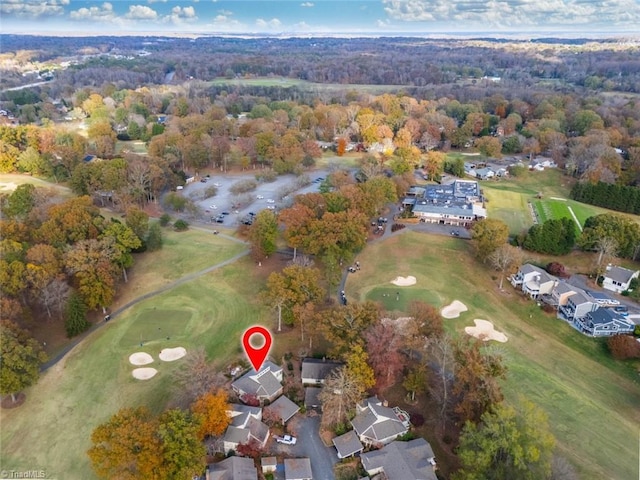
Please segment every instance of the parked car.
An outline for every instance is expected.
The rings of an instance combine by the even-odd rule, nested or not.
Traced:
[[[275,202],[275,200],[271,199],[267,199],[266,202],[270,204],[276,203]]]
[[[286,435],[282,436],[275,436],[276,441],[283,444],[288,445],[295,445],[297,441],[296,437],[294,437],[289,435]]]
[[[258,195],[255,197],[259,200],[264,199],[264,196],[262,195]]]

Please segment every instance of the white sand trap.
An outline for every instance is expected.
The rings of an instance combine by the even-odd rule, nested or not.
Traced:
[[[465,304],[458,300],[454,300],[452,303],[444,307],[441,311],[441,316],[448,319],[457,318],[460,316],[460,313],[468,311],[468,309]]]
[[[471,326],[465,327],[465,332],[470,335],[475,337],[483,341],[493,340],[504,343],[508,340],[507,336],[503,333],[495,330],[494,325],[489,321],[481,319],[474,319],[475,326]]]
[[[137,366],[150,364],[154,361],[152,356],[150,354],[143,352],[137,352],[129,355],[129,362],[133,365]]]
[[[415,285],[416,283],[416,279],[414,276],[410,276],[406,277],[399,276],[394,279],[391,283],[397,286],[408,286]]]
[[[145,367],[147,368],[137,368],[132,371],[132,373],[133,377],[139,380],[147,380],[155,376],[158,372],[155,368]]]
[[[167,362],[178,360],[186,355],[186,349],[182,347],[178,347],[174,348],[166,348],[161,351],[159,355],[160,360]]]

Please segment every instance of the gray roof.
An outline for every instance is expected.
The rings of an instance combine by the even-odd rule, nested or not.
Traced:
[[[605,273],[605,277],[607,277],[614,281],[619,282],[624,284],[628,283],[636,272],[632,270],[617,266],[610,266]]]
[[[428,442],[422,438],[420,438],[407,442],[403,442],[395,441],[379,450],[361,454],[361,461],[366,471],[382,468],[387,478],[395,480],[437,480],[434,469],[429,460],[434,458],[433,450]]]
[[[557,285],[554,287],[554,291],[559,295],[561,295],[565,293],[572,292],[576,293],[582,291],[582,290],[564,281],[559,281]]]
[[[270,397],[274,396],[281,390],[282,386],[279,380],[274,374],[280,372],[282,368],[267,360],[258,372],[251,370],[241,377],[232,383],[232,387],[237,390],[246,394],[253,395],[259,398]]]
[[[297,458],[293,459],[284,459],[285,480],[294,480],[311,479],[312,475],[310,459],[308,458]]]
[[[261,415],[261,409],[258,407],[254,407],[245,405],[237,404],[230,404],[230,409],[232,413],[231,421],[230,425],[238,427],[242,427],[246,425],[249,417],[251,416],[259,418]]]
[[[223,441],[236,444],[243,444],[248,442],[249,436],[249,430],[241,427],[229,426],[224,434]]]
[[[618,322],[623,321],[624,323],[628,323],[622,317],[611,310],[606,308],[597,308],[596,310],[591,312],[587,313],[587,315],[590,319],[594,325],[605,325],[612,322]]]
[[[535,272],[540,273],[544,272],[545,271],[535,265],[529,264],[525,264],[520,267],[519,271],[524,274]]]
[[[317,407],[321,405],[320,398],[319,400],[319,395],[323,388],[313,387],[306,387],[305,390],[305,398],[304,403],[307,408]]]
[[[210,480],[257,480],[258,478],[257,469],[255,468],[253,459],[234,456],[226,459],[218,463],[208,465],[209,475]]]
[[[269,457],[262,457],[261,460],[261,465],[264,467],[275,467],[277,464],[277,460],[275,456],[271,456]]]
[[[269,427],[262,422],[252,417],[248,422],[247,427],[252,437],[256,439],[261,443],[265,443],[269,435]]]
[[[323,360],[306,358],[302,360],[301,378],[311,378],[323,380],[333,371],[343,365],[342,363]]]
[[[337,450],[340,458],[345,458],[355,454],[362,451],[364,447],[363,446],[355,432],[352,430],[342,435],[334,438],[333,439],[333,443]]]
[[[368,407],[359,413],[351,422],[357,434],[360,436],[366,437],[375,441],[380,441],[403,434],[408,430],[396,414],[391,408],[382,406],[380,401],[376,397],[366,400]]]
[[[277,415],[277,417],[281,419],[284,424],[299,411],[301,408],[287,397],[283,395],[278,398],[274,403],[265,408],[265,410],[273,414]]]
[[[576,305],[578,305],[586,303],[593,303],[591,300],[584,291],[579,291],[569,297],[570,298],[568,299]]]

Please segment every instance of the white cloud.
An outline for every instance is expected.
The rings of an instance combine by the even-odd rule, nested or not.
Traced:
[[[130,5],[128,13],[124,16],[129,19],[140,20],[156,20],[158,17],[158,13],[150,7],[141,5]]]
[[[84,21],[112,22],[117,18],[111,3],[106,2],[99,6],[93,6],[88,8],[84,7],[70,12],[70,16],[71,20]]]
[[[383,20],[378,19],[376,22],[377,27],[381,28],[385,28],[389,27],[390,23],[390,21],[389,19]]]
[[[256,25],[261,28],[266,28],[273,29],[278,28],[281,26],[281,22],[278,18],[274,18],[268,21],[261,18],[260,18],[256,20]]]
[[[309,8],[314,7],[314,3],[308,1],[301,3],[300,7],[307,7]]]
[[[234,13],[228,10],[226,10],[222,9],[224,10],[220,10],[217,12],[221,15],[226,16],[234,15],[232,14]]]
[[[551,27],[561,25],[571,25],[597,23],[607,23],[615,25],[640,23],[640,3],[634,0],[464,0],[382,0],[389,18],[407,22],[438,22],[456,24],[463,22],[467,25],[514,27],[528,26]]]
[[[166,0],[148,0],[146,1],[150,4],[160,2],[165,3],[168,1]]]
[[[0,13],[3,15],[27,18],[33,18],[49,16],[58,16],[64,14],[64,6],[69,5],[69,0],[50,0],[46,1],[36,0],[0,0]]]
[[[175,6],[171,9],[171,13],[163,18],[163,22],[164,21],[168,23],[178,24],[191,23],[197,21],[198,17],[196,15],[195,10],[193,6],[183,7]]]

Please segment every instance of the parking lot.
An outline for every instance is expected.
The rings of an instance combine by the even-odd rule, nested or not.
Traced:
[[[244,194],[236,195],[231,192],[232,186],[243,180],[255,180],[259,170],[254,170],[239,174],[211,175],[204,183],[199,179],[185,186],[182,190],[183,195],[194,200],[201,210],[200,220],[204,222],[217,223],[221,226],[234,227],[242,223],[250,212],[257,214],[260,210],[269,209],[276,211],[290,206],[294,195],[319,191],[321,180],[326,178],[330,171],[326,170],[317,170],[306,174],[310,181],[308,185],[296,189],[285,199],[281,198],[283,191],[293,189],[300,177],[293,175],[278,176],[274,181],[269,182],[259,181],[256,189]],[[201,199],[206,189],[213,186],[217,188],[216,196]],[[238,204],[239,199],[243,202]]]

